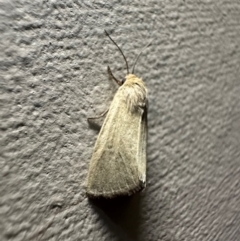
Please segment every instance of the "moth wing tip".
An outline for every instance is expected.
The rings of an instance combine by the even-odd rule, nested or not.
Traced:
[[[109,199],[110,199],[122,196],[130,196],[145,189],[146,185],[146,184],[145,180],[139,180],[139,181],[138,185],[130,189],[123,189],[114,191],[114,190],[110,192],[108,191],[102,191],[104,190],[99,191],[88,189],[87,188],[86,194],[89,198],[96,199],[102,198]]]

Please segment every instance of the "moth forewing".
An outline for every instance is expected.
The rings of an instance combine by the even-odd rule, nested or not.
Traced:
[[[107,197],[111,198],[116,196],[125,195],[130,195],[144,188],[146,181],[146,149],[147,127],[147,91],[143,81],[132,74],[126,75],[126,80],[122,86],[120,87],[115,95],[98,136],[90,163],[87,184],[87,194],[92,197]]]

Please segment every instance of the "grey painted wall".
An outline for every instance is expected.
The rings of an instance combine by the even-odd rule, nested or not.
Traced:
[[[171,1],[146,0],[142,1],[75,1],[0,1],[0,27],[1,31],[0,54],[1,144],[0,179],[0,240],[120,240],[213,241],[240,240],[240,131],[240,45],[240,4],[239,0]],[[103,29],[108,30],[125,53],[131,65],[143,46],[153,39],[152,45],[145,50],[136,68],[136,74],[144,80],[149,90],[149,122],[147,186],[145,191],[132,197],[108,201],[91,202],[86,198],[84,188],[89,162],[98,131],[87,124],[87,117],[99,114],[107,109],[117,87],[108,77],[106,70],[109,63],[117,77],[123,77],[126,72],[122,58],[113,45],[104,34]]]

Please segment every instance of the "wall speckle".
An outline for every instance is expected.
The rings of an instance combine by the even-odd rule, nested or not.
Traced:
[[[0,100],[0,143],[0,240],[134,240],[151,241],[208,240],[238,240],[240,235],[240,191],[239,187],[240,165],[240,127],[239,123],[240,113],[240,49],[239,42],[240,2],[236,0],[230,1],[185,1],[181,0],[160,2],[156,0],[138,1],[44,1],[15,1],[0,2]],[[84,186],[89,162],[98,131],[87,124],[87,117],[102,113],[107,109],[117,87],[109,78],[106,71],[109,64],[117,77],[122,78],[126,72],[123,60],[116,48],[104,34],[104,29],[108,30],[116,42],[121,46],[131,66],[140,50],[153,38],[152,45],[145,50],[136,67],[135,73],[145,81],[149,92],[148,181],[145,191],[130,198],[102,201],[91,201],[86,198]]]

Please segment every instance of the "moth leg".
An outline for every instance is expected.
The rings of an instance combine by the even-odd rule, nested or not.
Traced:
[[[120,82],[113,74],[109,66],[108,67],[108,74],[114,79],[116,83],[120,86],[123,84],[121,80]]]
[[[94,117],[88,117],[87,120],[89,121],[93,119],[97,119],[102,117],[106,115],[109,110],[108,108],[107,110],[98,116]]]

